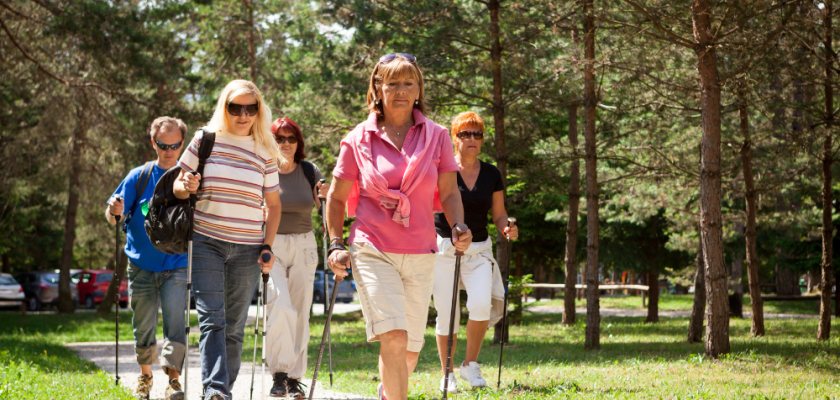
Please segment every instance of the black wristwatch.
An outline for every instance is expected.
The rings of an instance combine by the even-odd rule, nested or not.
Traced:
[[[346,246],[342,243],[336,242],[334,242],[329,245],[327,255],[329,256],[335,250],[342,250],[346,251],[347,250]]]

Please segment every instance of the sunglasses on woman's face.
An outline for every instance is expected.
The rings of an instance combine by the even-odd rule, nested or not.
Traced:
[[[159,142],[155,141],[155,143],[160,150],[165,151],[170,150],[168,149],[177,150],[182,146],[183,141],[173,144],[166,144]]]
[[[278,144],[287,143],[291,144],[295,144],[299,141],[298,140],[296,136],[276,136],[276,141]]]
[[[398,56],[404,59],[410,63],[416,63],[416,56],[406,53],[390,53],[383,56],[379,59],[379,63],[383,64],[387,64],[397,58]]]
[[[483,132],[479,131],[461,131],[455,135],[461,140],[467,139],[471,137],[475,139],[476,140],[482,140],[483,138]]]
[[[259,105],[258,103],[246,105],[242,105],[234,103],[228,103],[227,110],[230,115],[237,116],[241,116],[243,112],[249,117],[257,115],[259,109]]]

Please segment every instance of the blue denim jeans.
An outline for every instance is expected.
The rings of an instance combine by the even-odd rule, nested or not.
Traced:
[[[220,393],[225,399],[230,399],[232,387],[239,373],[246,320],[249,306],[260,275],[258,260],[261,245],[238,244],[219,240],[196,233],[194,237],[193,252],[193,287],[201,334],[199,343],[202,374],[202,384],[205,389],[205,399]]]
[[[154,272],[143,270],[129,263],[127,270],[129,295],[131,307],[134,312],[132,320],[136,358],[139,364],[144,365],[157,364],[158,358],[164,371],[170,368],[180,372],[182,368],[185,354],[185,312],[187,305],[187,268],[183,267],[161,272]],[[159,357],[156,340],[156,327],[159,307],[162,311],[163,331],[163,342],[161,352]]]

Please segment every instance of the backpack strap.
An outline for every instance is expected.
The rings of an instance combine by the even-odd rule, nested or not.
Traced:
[[[211,154],[214,146],[216,133],[214,132],[209,132],[202,128],[199,130],[203,133],[198,152],[199,162],[197,171],[202,177],[200,182],[199,189],[204,186],[204,169],[207,160]]]
[[[151,174],[153,167],[154,161],[148,161],[144,166],[140,176],[137,181],[135,188],[135,197],[134,202],[130,210],[134,210],[136,206],[138,201],[142,194],[140,191],[142,189],[144,192],[152,174]]]
[[[310,185],[313,191],[316,185],[315,174],[315,169],[314,165],[310,162],[306,161],[301,161],[301,167],[303,170],[303,172]]]

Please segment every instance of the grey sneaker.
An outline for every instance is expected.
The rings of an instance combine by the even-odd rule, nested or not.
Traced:
[[[483,379],[479,365],[475,362],[469,362],[469,365],[461,365],[459,373],[462,379],[466,380],[473,387],[485,387],[487,384],[484,378]]]
[[[136,399],[141,400],[149,400],[150,393],[153,383],[153,376],[141,374],[138,379],[138,384],[135,391],[134,395]]]
[[[449,375],[448,386],[447,391],[450,393],[457,394],[458,392],[456,379],[454,373],[450,372]],[[439,391],[443,392],[446,379],[445,377],[441,378]]]

